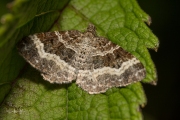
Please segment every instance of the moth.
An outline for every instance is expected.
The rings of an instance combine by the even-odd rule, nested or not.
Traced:
[[[101,37],[96,35],[96,29],[93,24],[89,24],[85,32],[81,32],[76,30],[60,31],[37,33],[24,38],[17,46],[19,53],[23,56],[25,60],[29,63],[35,68],[40,71],[43,78],[51,83],[56,83],[60,84],[67,83],[71,83],[74,79],[77,85],[90,94],[95,94],[102,93],[106,92],[108,88],[116,87],[125,86],[135,82],[140,81],[146,77],[146,71],[142,63],[134,56],[128,52],[118,45],[113,43],[105,37]]]

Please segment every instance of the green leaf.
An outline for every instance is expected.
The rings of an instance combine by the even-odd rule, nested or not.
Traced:
[[[11,19],[8,19],[0,28],[0,88],[1,92],[0,99],[1,104],[0,109],[0,119],[5,119],[9,120],[14,119],[32,119],[36,120],[45,119],[66,119],[70,120],[79,119],[91,120],[95,119],[110,120],[108,119],[130,120],[128,119],[137,120],[143,119],[139,109],[140,105],[143,106],[146,102],[146,98],[140,82],[121,88],[115,88],[109,89],[105,94],[90,95],[77,86],[75,83],[58,85],[59,84],[51,84],[43,80],[38,71],[28,65],[23,69],[22,69],[26,62],[17,54],[16,45],[23,37],[33,33],[58,30],[67,30],[74,29],[84,31],[89,23],[96,25],[98,36],[103,36],[114,42],[133,54],[142,62],[146,69],[147,73],[146,78],[142,81],[145,82],[152,83],[156,81],[157,77],[155,67],[148,52],[147,48],[156,49],[158,48],[158,40],[149,29],[144,22],[150,23],[150,18],[146,13],[142,11],[135,0],[97,0],[99,1],[91,0],[60,0],[62,1],[56,0],[51,1],[45,0],[16,0],[12,9],[12,13],[9,13]]]

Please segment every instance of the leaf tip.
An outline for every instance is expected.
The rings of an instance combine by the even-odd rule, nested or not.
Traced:
[[[152,21],[151,17],[149,15],[148,18],[146,22],[149,26],[151,25]]]

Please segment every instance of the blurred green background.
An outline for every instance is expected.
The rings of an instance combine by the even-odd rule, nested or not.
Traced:
[[[6,7],[7,3],[9,3],[13,0],[0,0],[0,16],[4,15],[3,14],[8,12],[7,5]]]
[[[160,46],[158,50],[158,52],[152,51],[154,50],[149,50],[151,54],[153,60],[157,68],[158,78],[158,82],[157,86],[153,86],[148,84],[143,84],[147,98],[148,101],[147,104],[142,110],[144,117],[145,120],[180,120],[180,117],[178,109],[180,104],[179,103],[180,99],[178,95],[179,93],[179,88],[180,90],[179,83],[180,78],[178,75],[179,70],[180,66],[180,54],[178,48],[179,50],[180,33],[179,29],[180,25],[180,19],[179,15],[180,9],[179,5],[180,5],[178,0],[138,0],[138,2],[140,6],[144,11],[150,15],[152,19],[152,23],[150,27],[154,34],[159,38],[160,42]],[[8,9],[5,9],[5,4],[10,2],[12,0],[0,0],[0,15],[1,17],[4,13],[8,12]]]

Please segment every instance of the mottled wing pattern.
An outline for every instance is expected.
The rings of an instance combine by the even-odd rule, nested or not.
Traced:
[[[64,31],[57,31],[53,32],[39,33],[26,37],[18,46],[19,51],[22,56],[34,67],[40,71],[44,79],[52,83],[68,83],[75,79],[78,86],[79,86],[86,91],[91,94],[104,93],[108,88],[115,87],[124,86],[141,80],[145,77],[146,73],[145,69],[141,62],[131,54],[123,49],[119,46],[115,44],[103,37],[97,37],[96,32],[94,25],[90,24],[84,34],[76,30]]]
[[[18,46],[19,52],[30,64],[41,72],[41,74],[45,80],[47,80],[52,83],[68,83],[72,81],[73,80],[75,80],[77,75],[76,70],[74,67],[68,65],[67,61],[69,61],[69,60],[75,53],[74,51],[65,47],[63,43],[60,42],[58,37],[56,34],[56,32],[48,32],[46,33],[38,33],[27,37],[22,40]],[[67,54],[68,52],[68,56]]]

